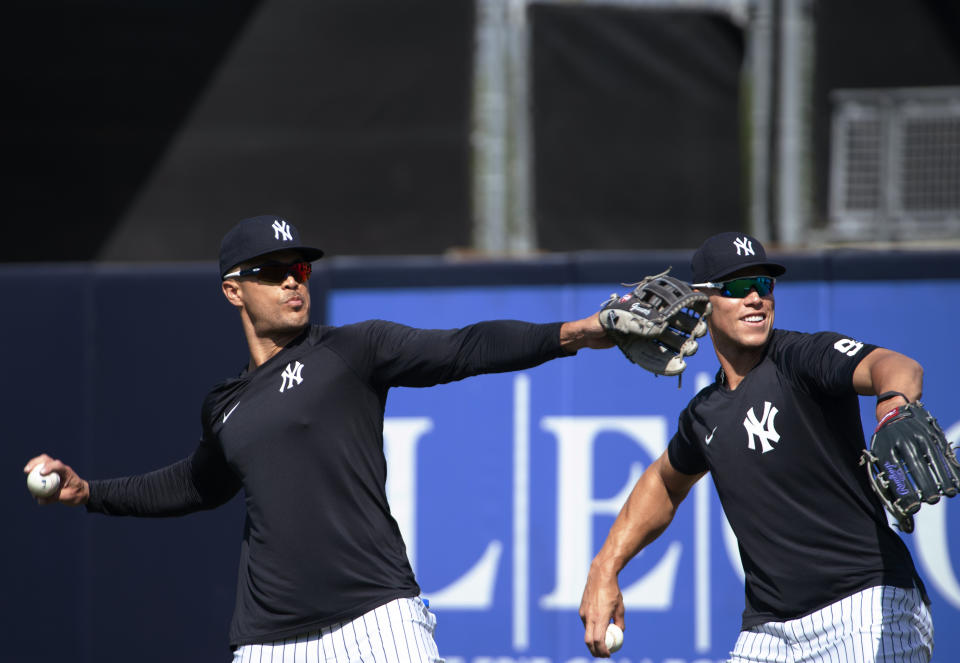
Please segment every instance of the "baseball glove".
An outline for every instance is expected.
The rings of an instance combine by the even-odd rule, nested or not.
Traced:
[[[712,309],[707,295],[695,291],[686,283],[668,275],[669,267],[664,273],[644,278],[629,294],[621,296],[614,293],[602,307],[599,315],[601,324],[611,338],[630,361],[655,374],[670,376],[681,374],[686,366],[684,357],[692,355],[698,350],[697,339],[707,332],[706,319]]]
[[[918,401],[891,410],[878,424],[871,440],[870,449],[863,451],[859,464],[866,465],[871,485],[887,509],[897,521],[899,529],[907,534],[914,530],[913,514],[919,510],[923,502],[935,505],[941,496],[952,497],[960,493],[960,463],[935,418]]]

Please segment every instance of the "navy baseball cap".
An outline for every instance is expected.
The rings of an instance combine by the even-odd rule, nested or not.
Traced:
[[[694,254],[691,261],[691,267],[694,283],[715,282],[734,272],[747,267],[763,267],[774,277],[782,275],[787,270],[782,265],[767,260],[764,248],[758,240],[746,234],[737,232],[724,232],[708,238]]]
[[[238,265],[258,256],[281,250],[295,250],[302,254],[305,260],[313,262],[323,256],[323,250],[302,245],[297,228],[281,217],[274,215],[263,215],[242,220],[223,237],[219,254],[219,265],[221,277]]]

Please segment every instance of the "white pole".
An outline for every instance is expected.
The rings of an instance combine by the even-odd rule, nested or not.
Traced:
[[[537,248],[534,214],[533,170],[534,166],[531,132],[529,71],[530,67],[530,50],[527,11],[530,0],[509,0],[508,21],[508,56],[509,74],[508,78],[509,166],[509,209],[507,229],[507,252],[511,254],[530,253]]]
[[[473,248],[486,253],[499,254],[506,250],[507,204],[508,177],[507,172],[507,118],[506,49],[505,45],[506,25],[505,0],[478,0],[474,71],[471,145],[472,149]]]
[[[773,91],[773,29],[772,0],[755,0],[753,16],[748,28],[748,49],[750,112],[750,211],[749,217],[751,232],[763,242],[771,240],[770,180],[771,150],[770,140],[772,95]]]
[[[780,0],[781,22],[780,78],[777,177],[777,217],[780,243],[785,246],[796,246],[804,243],[811,224],[810,185],[811,175],[810,152],[810,120],[811,110],[810,91],[812,76],[812,8],[810,0]]]

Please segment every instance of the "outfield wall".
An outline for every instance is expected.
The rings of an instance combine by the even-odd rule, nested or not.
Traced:
[[[3,400],[4,521],[12,526],[4,551],[2,615],[5,661],[31,661],[42,645],[76,661],[228,661],[227,636],[244,511],[240,498],[215,511],[172,520],[115,519],[64,508],[38,508],[25,491],[20,468],[31,455],[45,449],[92,479],[150,470],[188,455],[199,437],[199,403],[211,384],[243,368],[246,352],[235,314],[220,296],[213,263],[172,266],[25,265],[0,267],[0,294],[8,306],[0,337],[7,352]],[[437,615],[440,653],[453,663],[566,662],[586,656],[577,609],[588,565],[637,474],[658,455],[672,434],[679,411],[717,369],[708,344],[692,359],[683,380],[655,378],[628,364],[617,351],[588,351],[520,373],[484,376],[429,389],[395,389],[390,394],[384,433],[390,465],[388,491],[422,587]],[[426,327],[455,327],[482,319],[565,320],[589,315],[623,281],[633,281],[671,264],[686,278],[689,251],[651,254],[567,254],[516,262],[455,264],[437,259],[336,259],[319,263],[312,284],[315,319],[337,324],[375,317]],[[777,288],[777,327],[807,331],[831,329],[915,356],[926,368],[925,402],[954,440],[960,437],[960,408],[954,394],[960,359],[951,342],[960,292],[960,253],[817,253],[782,258],[789,270]],[[694,488],[669,530],[620,575],[627,603],[627,640],[615,661],[687,663],[723,660],[735,639],[744,598],[736,550],[709,479]],[[960,501],[922,509],[915,534],[905,536],[931,592],[937,635],[936,662],[960,661],[960,580]],[[865,428],[870,429],[873,401],[863,399]]]

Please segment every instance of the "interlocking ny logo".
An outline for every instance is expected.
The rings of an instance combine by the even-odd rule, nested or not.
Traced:
[[[746,237],[738,237],[733,243],[737,250],[737,255],[755,255],[755,252],[752,246],[752,241]]]
[[[281,393],[290,388],[303,382],[301,374],[303,366],[298,360],[292,367],[289,363],[285,368],[282,374],[282,383],[279,390]]]
[[[759,422],[752,407],[748,411],[743,423],[748,435],[748,448],[752,450],[756,449],[755,438],[760,440],[762,453],[765,453],[774,449],[771,442],[779,442],[780,436],[774,426],[774,420],[779,410],[771,403],[765,400],[763,413]]]
[[[284,241],[292,241],[293,239],[289,224],[281,219],[276,219],[272,225],[272,227],[275,233],[275,239],[282,239]]]

